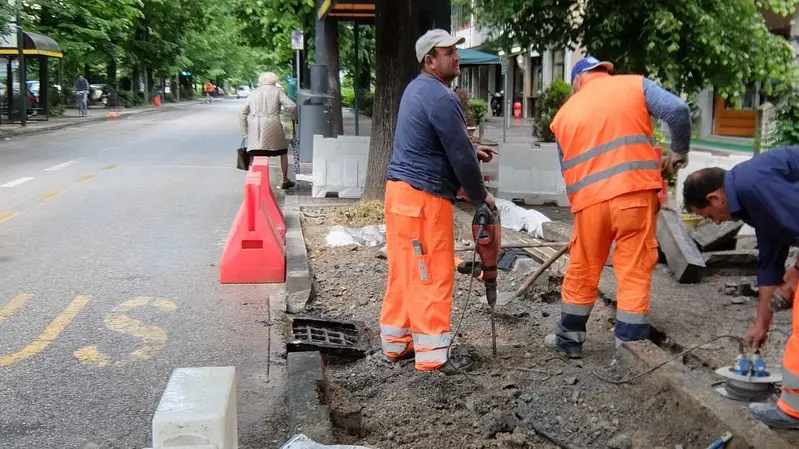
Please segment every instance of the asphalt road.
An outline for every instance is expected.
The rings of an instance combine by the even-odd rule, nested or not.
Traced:
[[[242,199],[244,174],[235,168],[235,150],[239,144],[238,113],[243,101],[225,100],[213,104],[102,123],[0,142],[0,447],[35,449],[142,448],[151,446],[151,420],[173,368],[235,365],[237,373],[240,448],[271,448],[281,436],[284,409],[282,377],[274,364],[268,376],[270,302],[279,291],[274,285],[223,286],[218,283],[218,262],[230,225]]]

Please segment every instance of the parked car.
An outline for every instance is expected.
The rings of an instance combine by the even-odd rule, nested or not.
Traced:
[[[238,99],[242,98],[246,98],[249,96],[250,92],[250,87],[245,85],[241,85],[240,87],[239,85],[236,91],[236,96]]]

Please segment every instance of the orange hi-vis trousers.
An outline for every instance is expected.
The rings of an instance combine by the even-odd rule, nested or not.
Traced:
[[[598,284],[613,241],[617,243],[612,263],[618,282],[615,335],[618,342],[648,339],[649,333],[650,292],[652,272],[658,260],[656,236],[657,214],[659,206],[656,190],[646,190],[624,194],[585,208],[575,213],[573,234],[569,243],[569,262],[562,288],[561,319],[557,331],[558,341],[561,346],[580,347],[586,339],[586,325],[597,296]]]
[[[405,182],[389,181],[386,186],[385,205],[388,271],[386,292],[383,301],[380,322],[382,348],[386,356],[397,359],[415,350],[415,365],[417,369],[425,371],[435,370],[447,362],[447,349],[451,341],[450,326],[451,305],[454,282],[454,228],[453,207],[451,201],[415,189]]]
[[[785,413],[795,418],[799,418],[799,290],[798,288],[793,298],[792,319],[792,333],[787,343],[783,358],[783,381],[782,392],[777,404],[780,409]]]

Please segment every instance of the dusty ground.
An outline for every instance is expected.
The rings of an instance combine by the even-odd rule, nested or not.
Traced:
[[[559,279],[550,279],[549,285],[498,311],[498,358],[491,357],[488,309],[476,300],[484,293],[482,285],[475,281],[465,320],[456,338],[456,345],[476,358],[472,375],[451,377],[416,372],[412,364],[387,365],[380,356],[377,324],[385,282],[386,262],[379,248],[349,247],[325,247],[325,237],[329,225],[345,221],[340,213],[333,219],[318,210],[308,210],[302,224],[316,282],[317,296],[308,313],[315,315],[365,321],[374,354],[354,364],[327,366],[330,379],[364,408],[363,428],[358,436],[339,431],[339,441],[383,448],[435,448],[554,447],[532,431],[534,426],[577,448],[673,448],[677,443],[689,447],[705,447],[724,432],[674,399],[669,390],[648,380],[633,385],[615,386],[595,378],[593,370],[617,379],[639,370],[623,362],[611,368],[613,339],[613,308],[599,302],[589,323],[586,357],[581,361],[567,361],[557,358],[542,346],[543,336],[552,331],[559,313]],[[470,277],[457,273],[453,306],[453,329],[462,313]],[[525,274],[500,272],[500,290],[514,290]]]

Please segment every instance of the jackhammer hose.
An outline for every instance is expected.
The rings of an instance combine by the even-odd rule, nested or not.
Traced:
[[[591,371],[593,375],[603,381],[616,385],[626,384],[651,373],[665,365],[703,346],[723,338],[727,338],[736,341],[739,345],[739,353],[744,353],[745,343],[742,337],[734,335],[719,335],[705,342],[698,344],[655,366],[645,371],[626,379],[617,380],[606,378],[598,374],[596,370]]]

